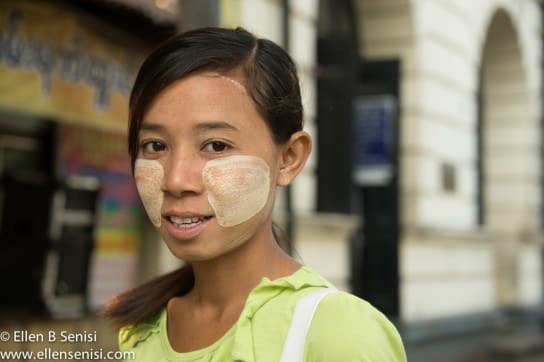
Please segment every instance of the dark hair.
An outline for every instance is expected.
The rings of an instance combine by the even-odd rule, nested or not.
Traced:
[[[175,82],[192,74],[205,71],[227,72],[237,70],[242,72],[246,89],[260,115],[265,121],[276,143],[281,144],[286,142],[292,134],[303,129],[303,114],[299,83],[295,65],[291,58],[281,47],[269,40],[258,38],[242,28],[228,29],[209,27],[190,31],[176,35],[157,47],[146,59],[139,70],[130,98],[129,109],[128,149],[133,167],[138,153],[138,138],[143,118],[151,103],[159,93]],[[153,279],[142,285],[118,295],[104,308],[101,314],[112,319],[120,326],[140,323],[156,316],[172,297],[186,294],[193,287],[194,279],[190,263],[168,274]],[[277,226],[273,225],[274,235],[280,246],[284,247]]]

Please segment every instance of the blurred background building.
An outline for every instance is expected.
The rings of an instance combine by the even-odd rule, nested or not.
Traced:
[[[315,148],[306,168],[289,189],[283,190],[276,206],[276,217],[292,236],[294,252],[307,264],[324,274],[330,281],[367,299],[397,323],[406,344],[410,361],[517,360],[506,355],[529,354],[543,347],[543,224],[542,3],[535,0],[115,0],[34,1],[22,0],[0,2],[0,177],[1,181],[0,246],[1,288],[0,307],[5,315],[26,316],[41,310],[55,317],[87,316],[118,292],[178,266],[144,215],[133,184],[126,149],[127,99],[137,67],[150,48],[177,31],[208,25],[244,28],[285,46],[298,65],[305,108],[305,128],[314,136]]]

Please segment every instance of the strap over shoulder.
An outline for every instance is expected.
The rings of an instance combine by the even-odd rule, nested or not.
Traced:
[[[296,304],[288,334],[284,343],[283,350],[280,358],[280,362],[302,362],[303,358],[306,338],[308,332],[315,313],[320,302],[327,295],[338,291],[333,288],[323,288],[310,293],[301,298]]]

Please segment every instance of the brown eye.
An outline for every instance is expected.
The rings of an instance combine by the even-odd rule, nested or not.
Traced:
[[[144,152],[148,152],[153,153],[164,151],[167,147],[162,143],[158,141],[150,141],[142,144],[142,148]]]
[[[229,147],[226,143],[218,141],[213,141],[206,144],[205,145],[203,149],[209,152],[213,152],[217,153],[222,152],[228,149]]]

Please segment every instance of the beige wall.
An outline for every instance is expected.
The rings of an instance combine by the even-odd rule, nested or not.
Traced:
[[[405,322],[445,317],[490,310],[496,307],[494,276],[494,256],[491,240],[483,235],[476,236],[470,235],[438,233],[429,231],[406,234],[401,247],[401,264],[402,286],[401,291],[402,317]]]
[[[423,0],[403,1],[358,0],[361,54],[372,59],[398,57],[402,60],[401,187],[402,222],[404,233],[401,250],[401,289],[402,317],[406,320],[419,320],[492,309],[501,305],[535,304],[542,301],[540,226],[540,108],[541,50],[539,10],[536,1],[496,1]],[[480,67],[484,61],[484,83],[485,131],[484,142],[486,213],[487,223],[482,229],[477,222],[477,167],[476,131],[477,109],[476,96]],[[441,167],[445,163],[455,166],[457,189],[453,192],[444,192],[441,182]]]

